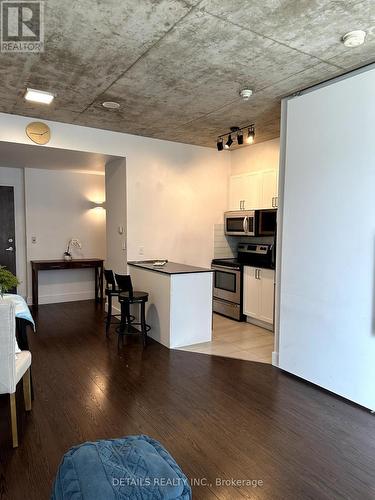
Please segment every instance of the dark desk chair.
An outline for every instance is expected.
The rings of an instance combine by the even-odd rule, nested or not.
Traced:
[[[112,270],[104,270],[104,274],[106,282],[105,294],[108,298],[108,307],[106,319],[106,336],[108,336],[109,329],[112,322],[112,316],[116,318],[120,315],[112,315],[112,297],[118,297],[120,290],[116,282],[114,274]]]
[[[116,330],[119,335],[118,341],[123,340],[123,336],[127,334],[142,334],[143,344],[146,347],[147,339],[147,332],[152,328],[146,324],[145,311],[145,305],[148,300],[148,293],[141,291],[134,291],[132,286],[131,277],[128,275],[120,275],[116,274],[115,277],[120,291],[118,298],[121,305],[121,324]],[[134,304],[140,304],[140,311],[141,315],[140,322],[135,322],[135,317],[130,315],[130,306]],[[141,326],[140,330],[136,329],[135,326]]]

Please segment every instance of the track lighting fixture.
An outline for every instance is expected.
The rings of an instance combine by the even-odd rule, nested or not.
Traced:
[[[255,136],[255,130],[254,125],[250,125],[248,129],[248,133],[247,142],[249,144],[253,144]]]
[[[228,136],[228,139],[224,147],[225,149],[229,149],[233,142],[231,135],[230,133]]]
[[[224,149],[229,150],[234,142],[232,135],[235,135],[238,145],[244,145],[244,131],[247,131],[247,135],[246,142],[251,145],[254,141],[255,133],[255,125],[251,124],[241,128],[237,127],[231,127],[230,132],[222,135],[218,136],[217,141],[217,147],[218,151],[222,151]],[[227,139],[225,143],[225,139]]]

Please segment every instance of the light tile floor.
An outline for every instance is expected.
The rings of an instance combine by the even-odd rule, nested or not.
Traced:
[[[272,354],[274,343],[274,336],[272,332],[267,330],[245,322],[237,322],[214,313],[213,320],[213,340],[209,342],[197,344],[180,348],[180,350],[227,357],[266,363],[272,363]]]

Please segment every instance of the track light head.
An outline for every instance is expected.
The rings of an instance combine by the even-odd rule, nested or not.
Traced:
[[[255,130],[254,125],[251,125],[248,130],[248,134],[247,141],[248,144],[253,144],[255,136]]]
[[[241,131],[239,131],[237,135],[237,139],[238,145],[242,145],[244,141],[243,132]]]
[[[223,140],[222,138],[218,138],[217,141],[217,149],[218,151],[222,151],[224,148]]]
[[[228,136],[228,139],[224,147],[225,149],[229,149],[231,146],[233,142],[231,135],[230,133]]]

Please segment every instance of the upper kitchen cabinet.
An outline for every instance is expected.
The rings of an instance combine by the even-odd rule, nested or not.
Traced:
[[[230,178],[229,195],[229,210],[246,210],[258,208],[260,201],[260,192],[259,188],[260,184],[260,175],[257,171],[256,173],[249,173],[231,176]]]
[[[263,209],[273,208],[277,208],[278,196],[278,170],[268,170],[261,172],[261,185],[260,204],[258,208]]]
[[[262,209],[273,208],[277,207],[277,192],[278,174],[275,169],[230,176],[229,197],[229,210],[241,210]]]

